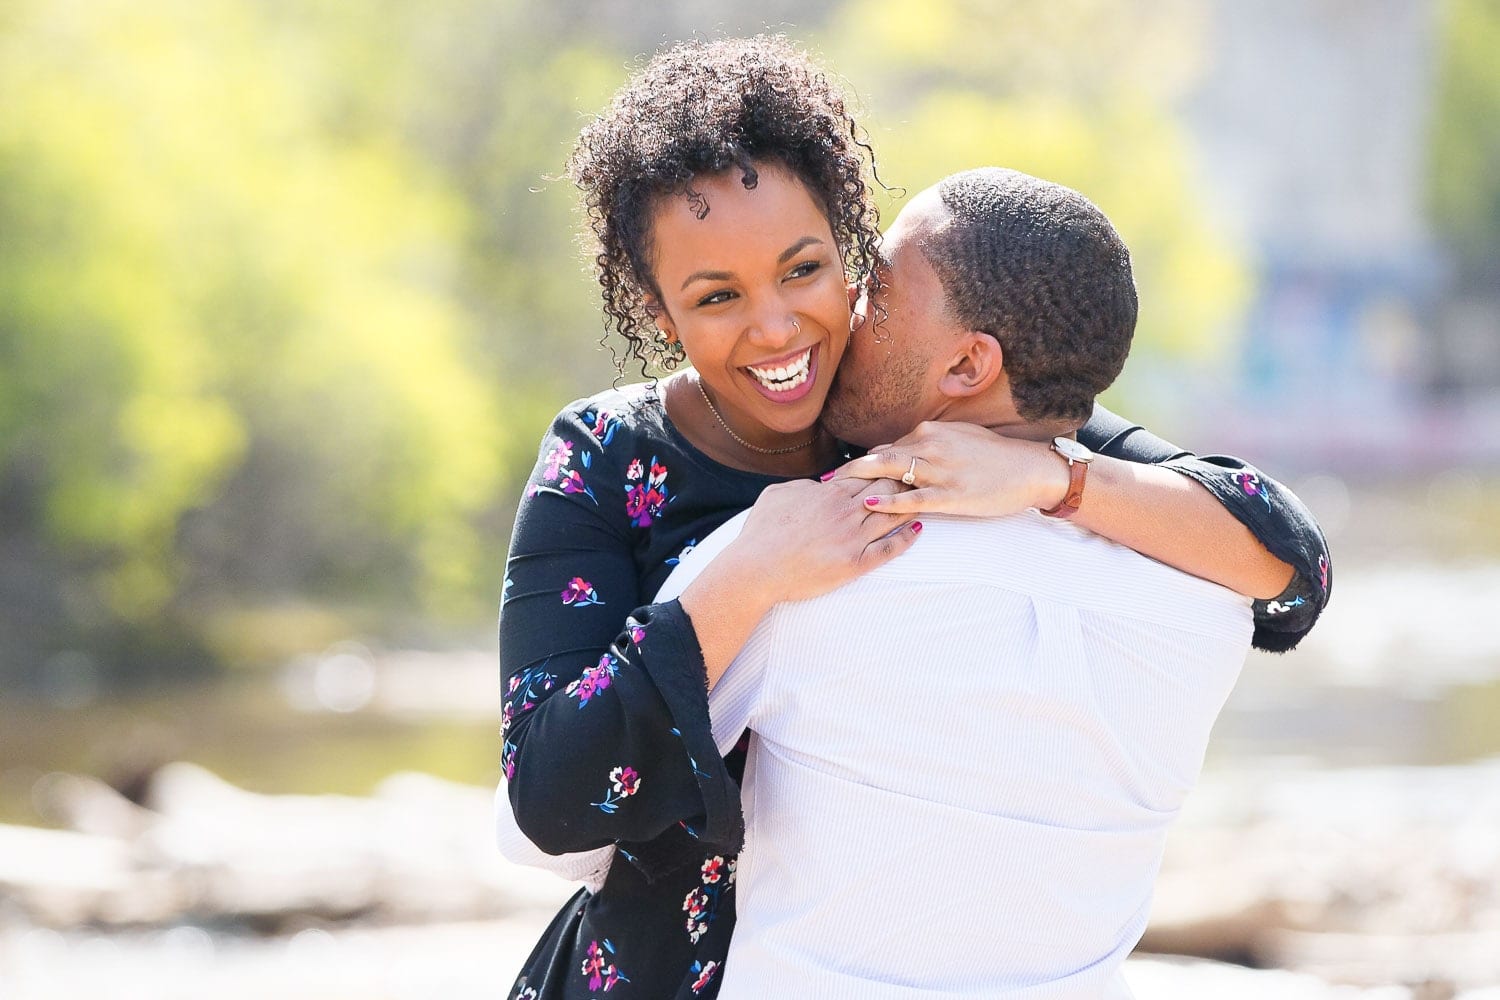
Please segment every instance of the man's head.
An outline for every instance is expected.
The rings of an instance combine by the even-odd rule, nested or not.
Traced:
[[[1043,436],[1073,430],[1088,419],[1095,396],[1112,382],[1123,366],[1134,330],[1137,302],[1127,248],[1101,211],[1077,192],[1012,170],[983,168],[955,174],[915,196],[892,223],[883,243],[884,286],[879,296],[886,315],[878,327],[869,324],[852,338],[824,411],[824,422],[838,437],[868,447],[894,440],[926,419],[966,420],[1014,433],[1036,428]]]

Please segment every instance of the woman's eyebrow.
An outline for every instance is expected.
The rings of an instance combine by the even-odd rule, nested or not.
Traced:
[[[824,241],[810,235],[801,238],[784,251],[778,258],[778,264],[784,264],[806,247],[813,245],[822,245]]]
[[[780,254],[777,259],[778,265],[784,264],[804,249],[813,245],[824,245],[824,241],[816,237],[808,235],[798,240]],[[733,280],[734,276],[731,272],[721,271],[700,270],[690,274],[681,285],[681,289],[686,289],[688,285],[698,280],[721,281],[728,281]]]
[[[694,282],[699,280],[722,281],[728,281],[733,280],[733,273],[725,271],[713,271],[704,270],[691,273],[683,282],[680,290],[685,289]]]

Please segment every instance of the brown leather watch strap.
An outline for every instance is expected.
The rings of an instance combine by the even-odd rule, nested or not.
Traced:
[[[1081,505],[1086,481],[1089,462],[1069,460],[1070,479],[1066,494],[1059,504],[1052,508],[1040,512],[1047,516],[1068,519],[1072,518]]]

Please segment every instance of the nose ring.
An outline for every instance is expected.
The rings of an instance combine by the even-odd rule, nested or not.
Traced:
[[[800,325],[796,317],[790,317],[793,330],[796,334],[800,335],[801,331]]]

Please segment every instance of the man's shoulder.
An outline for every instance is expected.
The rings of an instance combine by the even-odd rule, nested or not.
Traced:
[[[924,517],[924,534],[916,545],[870,575],[909,580],[916,586],[955,583],[1024,593],[1033,598],[1071,605],[1101,613],[1175,626],[1187,624],[1211,630],[1248,628],[1251,618],[1249,599],[1213,583],[1175,569],[1062,519],[1048,518],[1033,510],[1001,518]]]

